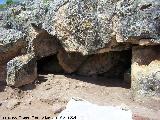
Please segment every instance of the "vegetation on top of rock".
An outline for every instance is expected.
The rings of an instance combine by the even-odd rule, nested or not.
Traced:
[[[6,0],[6,3],[4,4],[0,4],[0,9],[4,9],[11,5],[17,3],[15,1],[11,0]]]
[[[15,3],[12,1],[14,0],[7,0],[6,3],[8,5]]]

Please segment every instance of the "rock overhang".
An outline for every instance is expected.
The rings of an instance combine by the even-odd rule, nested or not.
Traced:
[[[154,0],[144,0],[140,1],[130,0],[65,0],[59,0],[49,1],[45,2],[40,0],[36,0],[29,2],[29,1],[22,5],[20,5],[26,8],[17,7],[21,9],[12,9],[12,7],[8,10],[6,15],[2,15],[3,20],[0,26],[4,27],[6,32],[2,32],[4,28],[0,28],[1,31],[0,36],[1,34],[0,42],[3,41],[3,44],[8,44],[17,43],[18,40],[27,42],[27,47],[28,51],[23,54],[29,54],[34,53],[36,59],[33,60],[34,65],[32,66],[34,71],[36,68],[36,60],[40,59],[49,55],[54,54],[58,55],[59,61],[64,70],[70,73],[77,71],[79,69],[81,75],[86,70],[92,73],[93,69],[95,73],[99,72],[99,68],[101,69],[102,65],[98,66],[103,62],[99,61],[102,59],[104,63],[107,68],[109,63],[106,63],[107,53],[111,51],[116,51],[131,50],[135,46],[144,46],[159,45],[160,41],[160,1]],[[13,51],[18,47],[14,44],[9,48],[13,48],[10,53],[5,54],[4,58],[9,57],[6,59],[0,60],[0,64],[4,63],[3,64],[2,69],[5,70],[4,66],[6,66],[7,61],[9,65],[16,56],[21,56],[21,52]],[[22,85],[28,83],[36,79],[36,72],[35,70],[31,76],[33,80],[29,81],[25,81],[20,84]],[[91,62],[84,66],[87,58],[83,57],[89,55],[91,58]],[[26,79],[26,73],[16,71],[20,74]],[[27,64],[24,63],[24,68],[20,69],[23,71],[27,70]],[[87,65],[95,67],[96,68],[87,70],[88,69]],[[45,46],[48,46],[48,42],[52,42],[47,49],[44,49]],[[106,69],[102,69],[99,73],[107,71]],[[100,53],[104,53],[104,55],[96,55]],[[13,56],[7,55],[12,52]],[[20,46],[20,51],[24,47]],[[80,67],[83,68],[81,73]],[[22,39],[24,34],[26,37]],[[97,56],[101,56],[99,60]],[[54,46],[56,42],[59,43]],[[54,47],[52,50],[52,43]],[[92,58],[94,55],[96,59]],[[6,27],[7,25],[8,23],[9,27]],[[53,41],[56,39],[54,43]]]

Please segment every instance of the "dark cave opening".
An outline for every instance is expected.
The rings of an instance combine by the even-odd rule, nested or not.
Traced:
[[[98,76],[102,76],[110,79],[117,79],[117,78],[121,80],[122,81],[127,82],[125,83],[131,84],[131,72],[132,56],[132,51],[130,48],[129,50],[119,51],[115,51],[116,53],[120,55],[120,59],[118,59],[117,63],[108,71],[104,73],[100,74],[98,74]]]
[[[59,64],[56,53],[55,55],[51,55],[46,57],[44,57],[39,60],[37,60],[37,70],[38,74],[55,74],[64,73],[64,71],[60,65]]]
[[[107,86],[108,82],[107,81],[109,81],[110,86],[118,86],[122,87],[123,86],[127,88],[130,88],[131,84],[131,66],[132,54],[132,50],[130,49],[131,50],[118,51],[114,51],[116,54],[120,56],[117,60],[116,64],[108,71],[105,72],[100,74],[96,74],[92,76],[88,75],[81,75],[76,72],[70,73],[66,73],[64,69],[63,69],[59,63],[57,56],[57,54],[48,56],[40,59],[41,60],[37,60],[37,70],[39,75],[55,74],[58,75],[65,75],[65,76],[84,81],[96,84],[96,83],[102,85],[102,84]],[[101,80],[97,80],[100,79],[102,78],[104,80],[104,77],[106,81],[105,82]],[[95,76],[97,77],[96,80],[93,80]],[[101,83],[99,83],[100,81],[101,81]],[[91,55],[90,57],[92,57]]]

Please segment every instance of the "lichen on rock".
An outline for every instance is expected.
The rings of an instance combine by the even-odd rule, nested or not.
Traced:
[[[16,57],[8,62],[7,65],[7,77],[6,81],[9,86],[13,86],[17,87],[27,84],[32,83],[37,77],[37,71],[36,60],[34,56],[34,54],[27,54],[25,55],[24,55]]]
[[[125,54],[121,55],[116,53],[115,51],[121,52],[125,50],[133,50],[132,55],[132,64],[131,68],[132,80],[132,90],[134,94],[145,93],[139,95],[159,95],[159,67],[159,53],[157,53],[160,47],[154,48],[160,44],[160,0],[46,0],[24,0],[26,1],[21,1],[2,10],[0,10],[0,60],[0,79],[6,79],[8,85],[20,87],[19,86],[33,82],[36,78],[37,61],[43,58],[54,54],[58,59],[59,63],[65,72],[69,73],[73,73],[75,72],[82,75],[89,75],[106,73],[106,76],[112,72],[116,72],[118,73],[129,71],[129,68],[125,71],[125,66],[130,62],[131,58],[123,60]],[[152,58],[149,65],[143,67],[134,63],[140,63],[145,64],[141,61],[147,61],[148,56]],[[27,71],[29,66],[32,71]],[[120,67],[118,61],[122,61]],[[148,50],[143,50],[145,46]],[[32,56],[27,59],[26,56]],[[154,58],[158,59],[156,63]],[[140,54],[136,52],[140,50]],[[117,72],[120,68],[121,72]],[[130,56],[131,53],[126,53]],[[27,61],[23,60],[24,57]],[[153,69],[157,69],[154,72]],[[148,52],[146,56],[146,51]]]

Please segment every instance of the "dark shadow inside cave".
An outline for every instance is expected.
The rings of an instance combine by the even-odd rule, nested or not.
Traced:
[[[55,55],[48,56],[40,59],[41,60],[37,60],[37,70],[38,74],[63,74],[64,72],[64,71],[60,65],[59,64],[56,53]]]
[[[107,72],[101,74],[97,74],[100,76],[104,76],[108,78],[118,78],[123,80],[125,76],[125,74],[130,74],[131,70],[131,64],[132,54],[132,50],[125,50],[123,51],[114,51],[117,52],[120,56],[120,57],[117,62],[117,64],[116,64]]]
[[[117,81],[118,84],[122,84],[122,86],[126,88],[130,88],[131,86],[131,72],[132,56],[132,50],[130,49],[131,50],[118,51],[118,55],[119,53],[120,55],[121,56],[116,65],[109,70],[109,71],[102,74],[97,75],[100,76],[102,76],[109,79],[116,80],[118,79],[118,83]],[[115,84],[117,83],[113,83],[113,85]],[[114,82],[116,82],[115,80]]]

